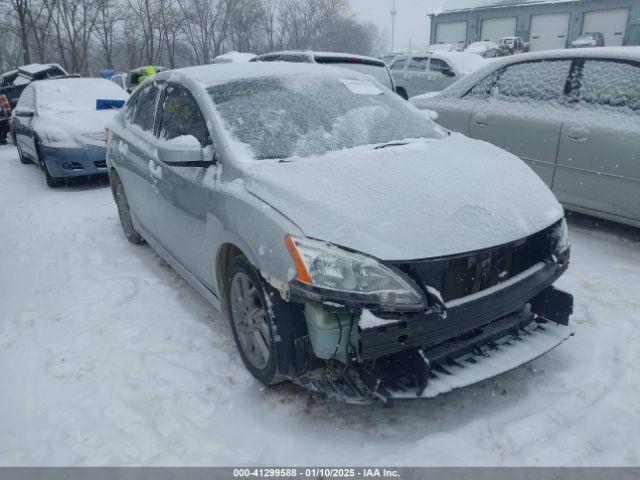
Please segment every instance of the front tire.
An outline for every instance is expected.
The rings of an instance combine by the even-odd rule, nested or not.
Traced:
[[[38,162],[41,166],[44,171],[47,185],[51,188],[57,188],[62,186],[66,181],[62,178],[52,176],[49,171],[44,158],[41,152],[40,147],[38,142],[36,140],[35,146],[36,154]]]
[[[25,165],[27,164],[31,164],[32,162],[30,159],[23,155],[21,148],[16,144],[17,149],[20,162]]]
[[[291,355],[289,351],[283,352],[282,348],[288,348],[282,337],[279,338],[280,346],[276,347],[275,332],[278,331],[279,321],[274,312],[279,310],[284,302],[276,291],[268,286],[257,270],[242,257],[236,257],[230,265],[226,279],[226,298],[230,323],[235,341],[244,365],[255,378],[265,385],[271,385],[285,381],[286,377],[279,372],[277,351],[284,356]]]
[[[136,231],[131,217],[130,206],[124,190],[124,188],[117,174],[114,173],[110,175],[110,180],[113,184],[113,188],[112,190],[115,202],[117,207],[121,225],[124,233],[128,241],[133,244],[140,244],[144,243],[143,237]]]

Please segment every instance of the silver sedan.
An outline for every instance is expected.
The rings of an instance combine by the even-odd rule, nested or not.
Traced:
[[[496,62],[454,84],[440,94],[417,97],[411,100],[418,107],[436,112],[440,124],[447,128],[501,147],[523,159],[548,185],[567,209],[622,223],[640,227],[640,87],[640,47],[622,47],[556,51],[513,56]]]

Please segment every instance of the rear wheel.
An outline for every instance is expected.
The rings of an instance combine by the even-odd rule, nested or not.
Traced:
[[[129,203],[125,193],[124,188],[117,174],[114,173],[110,175],[110,180],[113,185],[112,190],[115,202],[117,207],[121,225],[124,233],[128,241],[133,244],[140,244],[144,242],[143,237],[136,231],[132,221]]]

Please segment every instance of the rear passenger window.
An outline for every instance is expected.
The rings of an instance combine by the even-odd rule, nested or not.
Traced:
[[[391,67],[391,70],[402,70],[404,69],[407,62],[407,60],[405,59],[400,59],[396,61],[395,61]]]
[[[616,111],[640,113],[640,66],[624,62],[600,60],[587,60],[584,65],[579,96],[580,103],[591,107],[595,106],[608,107]]]
[[[532,100],[550,102],[561,100],[564,96],[564,91],[568,80],[572,62],[571,60],[556,60],[552,61],[542,61],[522,63],[508,66],[502,71],[489,92],[491,98],[528,102]]]
[[[136,125],[145,131],[153,131],[155,114],[160,90],[159,86],[154,82],[143,87],[136,95],[134,109],[132,113],[132,123]]]
[[[412,58],[409,64],[408,70],[413,71],[426,71],[429,60],[428,57],[416,57]]]
[[[195,99],[189,91],[183,87],[178,85],[167,85],[162,107],[161,128],[160,137],[166,140],[170,140],[181,136],[192,135],[199,141],[202,147],[205,147],[212,144],[205,119]]]

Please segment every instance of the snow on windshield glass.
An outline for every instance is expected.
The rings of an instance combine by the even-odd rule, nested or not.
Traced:
[[[347,80],[330,77],[322,78],[305,76],[288,78],[258,78],[236,81],[208,88],[208,92],[231,133],[240,142],[249,148],[255,159],[281,159],[296,156],[320,155],[332,151],[364,145],[385,143],[410,138],[438,138],[442,135],[432,122],[408,105],[397,95],[389,91],[358,89],[350,88]]]
[[[36,97],[38,110],[41,115],[93,111],[97,108],[96,103],[97,99],[116,100],[126,100],[129,95],[112,81],[97,79],[77,78],[79,79],[66,79],[42,81],[37,83]]]

